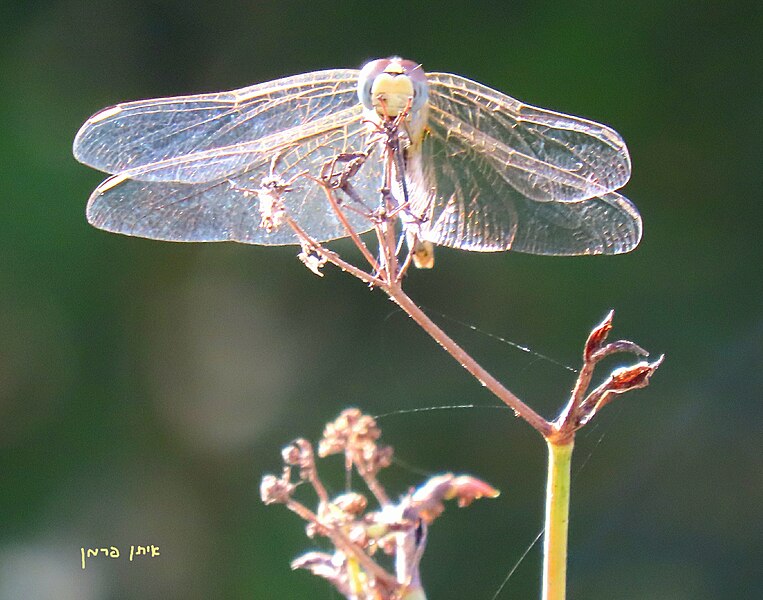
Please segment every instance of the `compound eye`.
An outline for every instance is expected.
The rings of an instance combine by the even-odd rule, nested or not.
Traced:
[[[411,79],[413,86],[414,93],[411,111],[415,113],[427,103],[428,97],[428,85],[425,76],[423,78],[418,78],[411,75]],[[421,73],[423,76],[423,71],[420,69],[414,73]]]
[[[425,72],[420,64],[414,61],[403,59],[398,62],[404,74],[411,82],[413,90],[413,102],[411,108],[412,112],[415,112],[422,108],[428,101],[428,84]]]

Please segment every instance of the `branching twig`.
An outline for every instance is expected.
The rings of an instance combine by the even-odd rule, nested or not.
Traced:
[[[455,499],[460,507],[466,506],[476,499],[497,497],[499,492],[479,479],[465,475],[458,476],[448,473],[432,477],[418,488],[403,496],[396,504],[390,501],[386,492],[377,478],[377,473],[392,464],[392,448],[378,444],[381,432],[374,418],[363,414],[358,409],[347,409],[327,425],[318,447],[318,456],[323,457],[334,454],[343,454],[362,477],[379,501],[379,511],[366,512],[367,500],[357,492],[347,492],[335,498],[330,498],[319,478],[312,445],[304,439],[297,440],[282,450],[284,468],[281,476],[265,475],[261,484],[261,498],[267,504],[282,504],[308,522],[308,534],[328,538],[335,547],[334,553],[309,552],[292,562],[292,568],[305,568],[328,580],[349,600],[426,600],[419,572],[419,564],[425,548],[427,527],[444,511],[444,501]],[[291,480],[293,467],[299,468],[299,479],[310,484],[320,500],[315,513],[293,497],[298,485]],[[394,555],[394,575],[379,564],[377,557],[384,554]]]
[[[393,160],[401,152],[398,128],[403,121],[399,119],[377,127],[379,135],[386,136],[385,175],[379,208],[368,216],[378,244],[378,258],[374,257],[344,213],[344,208],[335,195],[337,189],[342,189],[352,198],[350,181],[364,161],[353,162],[338,176],[333,167],[320,179],[309,177],[323,188],[333,213],[371,268],[367,271],[347,261],[312,238],[288,214],[281,218],[294,231],[302,246],[300,257],[309,268],[320,275],[322,266],[328,261],[371,286],[380,288],[449,354],[484,386],[543,436],[547,443],[549,455],[544,548],[543,600],[563,600],[565,595],[571,459],[575,433],[615,396],[647,385],[651,376],[661,364],[663,356],[651,363],[644,361],[612,371],[602,384],[591,389],[596,367],[601,360],[616,353],[628,353],[643,357],[649,354],[633,342],[622,340],[606,343],[612,327],[613,311],[590,334],[583,350],[583,363],[567,404],[555,421],[547,421],[491,375],[423,312],[403,290],[404,276],[412,261],[419,235],[416,224],[423,222],[413,214],[408,214],[413,224],[409,231],[404,224],[398,238],[398,214],[410,210],[406,189],[404,201],[398,202],[392,194],[392,173],[405,165]],[[346,557],[344,570],[328,565],[325,558],[312,554],[301,563],[332,580],[341,592],[344,582],[353,581],[352,570],[355,564],[382,584],[388,580],[368,564],[371,558],[351,545],[353,541],[342,534],[336,534],[335,545]],[[356,454],[346,453],[347,464],[355,467],[382,507],[390,502],[376,477],[377,466],[365,459],[363,453],[358,454],[356,444]],[[309,520],[317,518],[322,535],[334,535],[318,515],[309,514],[289,500],[285,504]],[[405,257],[399,261],[403,238],[407,234],[410,246]],[[314,486],[323,504],[327,503],[325,492]],[[419,591],[405,598],[423,598],[423,590]],[[361,585],[355,576],[354,589]]]

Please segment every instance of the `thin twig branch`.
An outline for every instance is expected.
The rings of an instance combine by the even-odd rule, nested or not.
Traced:
[[[377,261],[370,252],[368,248],[354,229],[350,224],[340,207],[338,202],[334,194],[334,190],[327,184],[323,181],[315,180],[323,189],[330,205],[335,214],[354,243],[369,263],[371,267],[375,272],[379,272],[379,266]]]
[[[484,386],[514,411],[515,415],[522,418],[542,435],[547,438],[552,432],[552,425],[528,406],[489,373],[426,315],[399,286],[381,286],[394,302],[399,306],[462,366],[470,373]]]

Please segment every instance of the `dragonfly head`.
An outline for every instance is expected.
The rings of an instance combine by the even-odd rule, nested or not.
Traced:
[[[396,57],[385,59],[377,59],[366,64],[361,71],[358,83],[358,97],[366,109],[375,111],[379,116],[393,119],[406,109],[410,101],[410,112],[415,114],[426,104],[428,96],[428,87],[425,73],[418,63]]]

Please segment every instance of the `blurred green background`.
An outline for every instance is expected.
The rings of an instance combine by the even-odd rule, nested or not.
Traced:
[[[516,393],[549,418],[554,415],[575,379],[569,371],[490,338],[498,335],[577,367],[582,340],[609,308],[616,308],[615,334],[668,357],[649,388],[616,402],[579,436],[575,459],[569,573],[570,597],[580,599],[704,599],[760,597],[762,476],[763,311],[761,277],[760,6],[759,2],[433,2],[405,3],[351,2],[32,0],[0,5],[0,599],[337,599],[326,584],[306,573],[290,573],[288,560],[317,545],[304,537],[301,521],[281,507],[264,507],[258,499],[259,478],[280,466],[279,448],[297,435],[317,439],[324,423],[350,404],[375,414],[420,407],[462,404],[493,405],[497,402],[383,297],[332,268],[319,280],[296,261],[294,248],[170,244],[112,235],[90,228],[84,219],[84,202],[103,176],[73,161],[70,144],[80,124],[96,110],[119,101],[239,87],[289,74],[334,67],[358,67],[371,58],[397,54],[420,61],[427,70],[463,74],[525,101],[610,124],[626,138],[633,157],[633,177],[625,191],[643,213],[646,234],[637,252],[621,257],[565,259],[439,251],[435,270],[410,274],[409,294]],[[490,600],[541,527],[545,460],[543,442],[507,411],[482,408],[392,415],[379,421],[402,463],[384,479],[393,496],[422,481],[422,474],[450,470],[478,475],[502,489],[504,495],[461,511],[452,506],[432,528],[422,571],[430,598]],[[140,562],[97,559],[80,568],[80,547],[158,544],[162,556]],[[538,598],[539,553],[535,547],[504,586],[498,599]],[[475,332],[440,315],[475,325]]]

